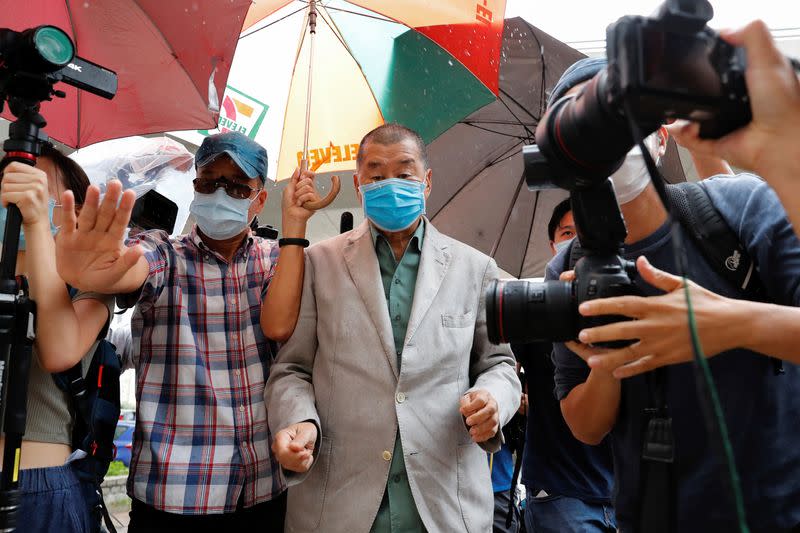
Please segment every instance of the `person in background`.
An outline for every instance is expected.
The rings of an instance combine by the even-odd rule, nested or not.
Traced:
[[[613,532],[617,530],[612,502],[613,474],[610,445],[607,439],[594,446],[585,444],[576,439],[565,422],[554,392],[554,365],[551,358],[552,344],[548,342],[523,344],[512,344],[512,350],[524,369],[528,388],[528,401],[526,441],[523,459],[522,481],[526,488],[526,503],[524,517],[526,532],[556,533]],[[548,236],[553,256],[568,248],[576,234],[569,197],[555,206],[548,225]]]
[[[188,234],[171,239],[164,231],[144,231],[130,247],[123,240],[134,200],[133,191],[122,193],[119,181],[110,182],[102,204],[96,188],[91,186],[79,217],[66,217],[57,240],[58,271],[74,286],[116,295],[120,308],[135,306],[132,325],[137,410],[128,488],[132,501],[129,531],[167,531],[213,528],[282,530],[286,503],[284,478],[270,448],[272,440],[263,395],[275,353],[271,339],[282,341],[290,336],[297,320],[304,270],[305,227],[312,213],[302,204],[318,198],[310,172],[295,172],[283,193],[283,239],[277,243],[253,235],[249,224],[266,203],[267,150],[240,133],[230,132],[206,137],[196,154],[195,196],[190,208],[196,223]],[[73,203],[68,192],[64,199],[65,209]]]
[[[5,227],[9,204],[15,204],[22,214],[22,228],[16,266],[18,274],[26,276],[29,286],[29,296],[37,303],[36,334],[27,393],[27,423],[21,449],[19,486],[21,493],[21,506],[18,519],[26,532],[36,533],[87,532],[100,531],[100,517],[93,514],[76,472],[76,462],[67,462],[72,452],[72,430],[77,416],[70,395],[57,385],[51,374],[68,370],[81,361],[85,373],[98,340],[104,336],[113,308],[113,298],[91,292],[78,292],[71,295],[67,285],[57,272],[54,235],[65,218],[65,208],[59,202],[62,193],[69,189],[76,201],[67,209],[80,208],[90,182],[80,166],[48,143],[43,145],[35,167],[17,162],[3,165],[0,187],[0,227]],[[0,451],[5,443],[0,438]]]
[[[640,320],[620,322],[580,332],[580,342],[554,343],[555,385],[564,418],[575,437],[588,444],[598,444],[610,433],[615,473],[615,510],[620,531],[652,531],[656,524],[684,533],[736,530],[739,526],[730,495],[727,472],[722,471],[714,440],[709,437],[691,363],[692,351],[685,307],[669,314],[684,317],[667,328],[654,329],[635,311],[630,314]],[[777,371],[775,362],[744,345],[736,346],[708,343],[718,332],[704,328],[710,337],[700,339],[718,355],[708,362],[725,416],[741,483],[743,505],[751,532],[794,532],[800,524],[800,448],[794,445],[800,436],[795,421],[800,420],[800,366],[786,362]],[[763,181],[752,175],[714,177],[703,182],[711,203],[759,267],[752,274],[757,276],[770,303],[796,308],[800,302],[800,244],[774,191]],[[673,276],[665,279],[648,268],[648,262],[667,272],[676,269],[668,214],[646,172],[627,172],[610,176],[628,231],[621,256],[629,260],[638,259],[639,275],[632,280],[642,294],[663,299],[666,282],[673,283],[670,293],[673,305],[680,293]],[[687,258],[687,276],[730,302],[748,297],[710,265],[682,225],[679,230]],[[672,420],[674,462],[657,464],[643,457],[645,430],[655,408]],[[560,252],[547,266],[546,280],[555,280],[570,267],[565,252]],[[649,137],[646,145],[656,160],[664,153],[667,133],[663,127]],[[627,347],[608,351],[590,348],[586,343],[622,339],[635,340]],[[631,149],[622,168],[641,168],[641,153]],[[597,300],[581,304],[581,314],[608,302]],[[580,86],[604,67],[596,64],[596,70],[574,84],[580,98]],[[648,373],[654,359],[661,359],[664,372]],[[705,308],[697,321],[707,324],[706,313],[717,314],[713,306]],[[733,323],[721,327],[749,329],[751,323]],[[617,300],[613,314],[628,312]],[[656,400],[656,388],[663,391],[663,402]]]

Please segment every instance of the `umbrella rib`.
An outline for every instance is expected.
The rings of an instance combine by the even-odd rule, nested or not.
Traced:
[[[534,120],[538,123],[541,117],[538,117],[534,115],[529,111],[518,101],[514,97],[504,90],[500,89],[501,93],[510,100],[527,114]],[[522,119],[521,121],[502,98],[497,99],[503,104],[512,116],[520,122],[520,124],[523,124]],[[530,135],[533,135],[532,131]]]
[[[506,214],[503,223],[501,231],[498,237],[493,246],[489,255],[492,257],[494,257],[497,250],[505,232],[507,228],[508,222],[510,218],[517,200],[519,196],[524,181],[524,173],[518,184],[516,190]]]
[[[461,123],[468,124],[478,124],[501,125],[513,125],[526,126],[535,126],[538,124],[532,123],[527,124],[516,121],[508,120],[469,119],[465,119],[460,121]]]
[[[523,136],[501,132],[484,127],[474,123],[466,122],[462,122],[462,124],[491,133],[506,137],[511,138],[522,140],[526,140],[530,138],[529,136]],[[525,127],[521,123],[520,126]]]
[[[519,145],[521,143],[517,143],[502,155],[497,158],[488,164],[486,168],[490,168],[490,167],[501,163],[514,157],[518,153],[514,151]]]
[[[323,20],[328,26],[343,46],[355,63],[365,82],[383,122],[386,122],[383,111],[371,85],[364,72],[363,68],[350,47],[344,40],[344,35],[341,31],[338,26],[332,18],[329,22],[325,16],[330,16],[326,11],[330,8],[326,5],[325,8],[320,10],[319,12]],[[387,20],[388,23],[397,23],[391,20]]]
[[[399,23],[393,19],[388,18],[381,16],[377,16],[364,13],[360,13],[355,11],[334,7],[329,6],[325,6],[325,10],[337,11],[342,12],[373,19],[378,20],[385,22]]]
[[[529,226],[528,238],[526,243],[524,252],[522,256],[522,263],[520,264],[518,277],[522,278],[521,277],[528,251],[530,247],[531,237],[533,230],[534,221],[537,209],[538,209],[538,202],[540,198],[541,191],[537,190],[535,196],[534,203],[534,207]]]
[[[455,193],[451,195],[449,199],[442,205],[436,213],[437,216],[441,212],[451,203],[453,199],[457,196],[478,176],[487,169],[496,164],[494,161],[487,164],[462,184]],[[503,152],[500,157],[502,157],[510,153],[520,143],[517,143],[509,149]]]
[[[288,18],[307,9],[307,7],[305,6],[299,9],[265,25],[245,35],[240,36],[239,39],[242,39],[250,36],[256,33]]]
[[[76,115],[78,119],[77,122],[77,128],[76,147],[81,145],[81,104],[83,91],[76,91]],[[77,42],[77,37],[70,4],[70,0],[65,0],[65,5],[69,19],[70,26],[73,38]],[[77,43],[76,48],[77,50]]]
[[[528,27],[534,39],[539,46],[540,60],[542,66],[541,69],[541,78],[540,95],[539,110],[540,114],[545,110],[546,98],[545,100],[546,78],[546,66],[543,47],[540,40],[533,27],[530,23],[523,19],[522,20]]]

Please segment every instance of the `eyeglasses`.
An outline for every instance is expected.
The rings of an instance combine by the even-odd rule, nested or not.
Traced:
[[[232,181],[222,176],[217,178],[195,178],[193,181],[194,191],[204,194],[213,194],[218,188],[223,187],[227,194],[231,197],[237,199],[247,199],[251,198],[253,194],[259,192],[262,188],[253,188],[248,185]]]

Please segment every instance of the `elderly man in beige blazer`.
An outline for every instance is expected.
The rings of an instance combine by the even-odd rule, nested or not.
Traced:
[[[432,184],[424,143],[415,132],[398,125],[384,125],[362,139],[354,183],[368,220],[352,231],[308,248],[300,316],[294,332],[272,365],[265,395],[274,450],[290,484],[285,531],[295,532],[322,531],[354,533],[443,532],[491,532],[493,512],[493,494],[485,451],[498,451],[502,440],[501,428],[519,407],[521,390],[509,347],[490,345],[487,336],[484,289],[499,274],[493,259],[438,232],[422,214]]]

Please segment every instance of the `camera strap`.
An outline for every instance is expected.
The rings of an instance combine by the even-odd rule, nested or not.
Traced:
[[[649,396],[649,407],[644,409],[643,418],[645,422],[641,460],[641,492],[642,496],[640,510],[639,531],[643,533],[670,533],[673,529],[675,513],[674,454],[675,445],[671,418],[666,400],[666,368],[660,368],[645,375]]]

